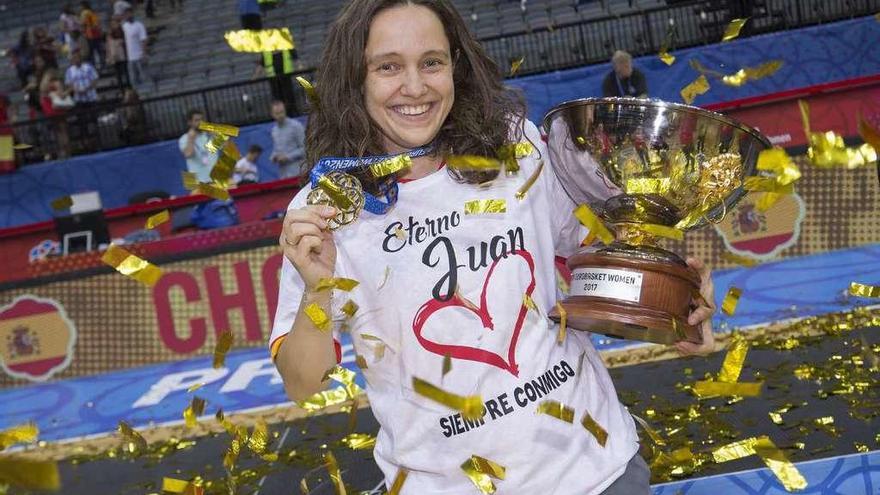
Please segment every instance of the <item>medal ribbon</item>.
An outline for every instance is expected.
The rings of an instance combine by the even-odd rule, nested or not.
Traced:
[[[310,172],[310,181],[313,188],[317,187],[319,179],[330,172],[346,172],[351,170],[370,166],[377,163],[394,158],[403,154],[374,156],[362,157],[327,157],[320,159]],[[397,200],[398,186],[396,179],[389,184],[384,184],[379,191],[385,201],[368,192],[363,191],[365,199],[364,209],[374,214],[379,215],[385,214]],[[423,146],[404,153],[411,158],[417,158],[430,154],[433,150],[433,145]]]

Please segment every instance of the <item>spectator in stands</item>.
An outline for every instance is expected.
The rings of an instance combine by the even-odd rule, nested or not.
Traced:
[[[186,159],[187,170],[195,174],[199,182],[211,183],[210,173],[217,159],[217,154],[209,152],[206,146],[210,140],[208,133],[203,132],[199,130],[199,126],[203,120],[204,116],[202,111],[193,109],[188,112],[187,118],[189,129],[185,134],[181,136],[178,142],[179,148],[181,152]]]
[[[70,42],[68,45],[68,55],[70,58],[75,51],[82,55],[83,60],[91,60],[91,52],[89,44],[86,38],[83,36],[81,31],[75,30],[70,33]]]
[[[79,21],[70,4],[65,4],[62,9],[59,19],[59,29],[62,34],[62,44],[67,47],[67,54],[72,50],[72,32],[80,30],[80,26]]]
[[[104,61],[103,46],[103,34],[101,28],[100,20],[97,15],[93,10],[89,1],[80,1],[80,22],[86,39],[88,44],[92,62],[95,67],[100,69]]]
[[[42,109],[45,116],[50,119],[50,126],[57,136],[57,152],[54,158],[61,159],[70,156],[70,144],[66,113],[74,107],[75,103],[71,96],[71,91],[65,87],[61,78],[51,72],[47,72],[43,79],[48,78],[48,82],[45,86],[45,93],[41,99]],[[52,157],[48,153],[47,158]]]
[[[143,144],[146,140],[147,135],[146,130],[146,117],[143,105],[137,92],[133,88],[129,87],[124,90],[124,94],[119,114],[122,129],[121,133],[121,137],[124,142],[129,145]]]
[[[608,97],[629,97],[646,98],[648,93],[646,79],[643,73],[632,66],[632,58],[630,54],[621,50],[617,50],[614,54],[611,60],[613,68],[604,79],[602,87],[603,96]]]
[[[33,46],[30,40],[31,37],[28,29],[23,29],[20,34],[18,43],[7,51],[7,55],[11,57],[14,66],[22,88],[26,86],[30,77],[34,70],[33,64],[35,55]]]
[[[258,169],[256,163],[263,150],[261,146],[255,144],[250,146],[245,156],[236,163],[232,180],[237,185],[242,185],[258,182]]]
[[[305,130],[302,124],[296,120],[288,117],[285,105],[282,101],[276,100],[271,104],[271,115],[275,123],[271,130],[271,135],[273,142],[273,151],[269,159],[278,165],[281,178],[295,177],[300,175],[305,156]]]
[[[34,47],[38,55],[42,58],[45,63],[46,67],[58,68],[57,53],[59,49],[59,45],[52,36],[49,35],[45,27],[40,26],[33,29],[33,39]]]
[[[125,17],[127,11],[132,9],[132,5],[128,1],[122,0],[116,0],[113,4],[113,15],[121,19]]]
[[[27,84],[22,90],[24,94],[24,98],[28,104],[29,110],[29,118],[33,120],[42,116],[41,95],[41,84],[47,70],[54,71],[54,68],[47,68],[44,59],[37,54],[34,58],[34,68],[33,73],[29,76]]]
[[[125,39],[126,54],[128,65],[130,82],[135,86],[139,86],[146,81],[146,76],[144,70],[144,66],[147,57],[146,52],[146,47],[147,35],[145,26],[139,21],[135,19],[132,9],[128,8],[125,12],[125,20],[122,27]]]
[[[262,16],[259,5],[258,0],[239,0],[238,4],[241,26],[243,29],[256,30],[262,29]]]
[[[128,74],[126,56],[125,37],[120,20],[114,17],[110,21],[110,26],[106,35],[106,65],[113,65],[119,92],[122,93],[125,88],[130,85]]]
[[[95,68],[89,63],[84,61],[83,57],[79,51],[74,51],[71,56],[71,64],[65,72],[65,83],[72,91],[74,99],[78,106],[82,106],[86,107],[92,105],[97,102],[97,95],[96,88],[99,76]]]

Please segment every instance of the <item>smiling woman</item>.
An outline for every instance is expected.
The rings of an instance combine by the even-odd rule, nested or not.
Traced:
[[[470,467],[478,457],[506,468],[505,474],[490,481],[500,493],[643,495],[649,493],[647,466],[638,454],[638,439],[632,419],[619,401],[608,373],[585,332],[564,332],[545,316],[556,303],[555,256],[571,256],[587,233],[571,213],[576,207],[563,191],[537,127],[525,120],[521,96],[503,86],[502,76],[448,0],[352,0],[330,30],[316,80],[319,103],[312,109],[307,130],[307,162],[313,164],[326,157],[352,157],[320,161],[316,177],[336,166],[356,175],[371,195],[396,187],[388,209],[366,207],[350,225],[331,231],[327,222],[337,214],[334,207],[307,204],[309,188],[301,190],[290,204],[279,240],[283,253],[278,306],[269,345],[289,396],[300,401],[321,390],[327,370],[335,365],[334,333],[346,326],[366,381],[372,411],[381,426],[373,454],[388,484],[408,472],[400,495],[465,494],[488,489]],[[526,149],[512,158],[505,174],[496,169],[465,172],[443,167],[448,155],[498,156],[503,149]],[[412,165],[378,182],[364,163],[386,154],[411,156]],[[481,419],[465,407],[455,411],[435,395],[478,396],[484,405]],[[345,294],[323,289],[334,276],[360,282]],[[424,390],[440,383],[443,388],[432,395]],[[565,367],[565,375],[554,375],[556,367]]]

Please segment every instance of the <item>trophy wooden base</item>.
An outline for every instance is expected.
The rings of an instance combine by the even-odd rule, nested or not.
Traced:
[[[561,303],[567,315],[567,327],[617,337],[666,344],[671,344],[684,340],[696,343],[702,343],[700,327],[686,324],[693,296],[699,290],[700,278],[697,273],[682,263],[668,259],[652,259],[651,255],[639,256],[636,248],[632,253],[604,252],[581,252],[570,257],[567,264],[572,271],[571,295]],[[559,321],[559,313],[555,309],[549,314],[552,319]]]

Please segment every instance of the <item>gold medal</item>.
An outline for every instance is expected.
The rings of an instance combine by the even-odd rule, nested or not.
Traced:
[[[310,191],[307,197],[307,205],[329,205],[337,209],[337,214],[332,218],[328,220],[328,226],[332,231],[356,221],[365,204],[365,198],[360,181],[354,176],[340,172],[332,172],[321,177],[317,186]]]

